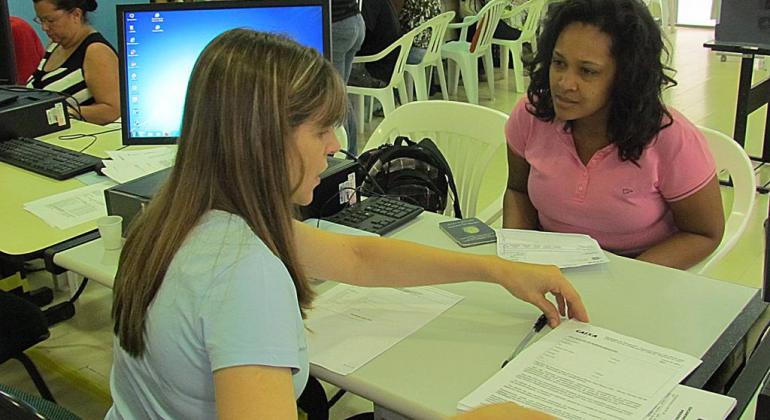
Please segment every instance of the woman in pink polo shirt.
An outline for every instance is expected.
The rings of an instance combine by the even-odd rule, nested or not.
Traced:
[[[538,42],[537,56],[527,65],[531,75],[527,96],[515,106],[506,126],[509,178],[504,200],[504,227],[582,233],[592,236],[607,250],[658,264],[685,269],[699,262],[718,246],[724,230],[724,217],[714,161],[701,132],[681,114],[663,104],[660,94],[663,88],[677,83],[664,72],[661,56],[668,53],[662,41],[660,31],[646,7],[639,0],[570,0],[552,6]]]

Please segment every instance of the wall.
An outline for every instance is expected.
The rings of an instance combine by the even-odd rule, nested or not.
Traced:
[[[125,4],[148,3],[148,0],[97,0],[98,6],[96,11],[89,13],[89,19],[91,23],[98,31],[102,33],[113,46],[117,46],[116,21],[115,4]],[[8,0],[10,14],[24,19],[31,23],[38,33],[45,46],[49,41],[47,37],[40,27],[32,22],[35,16],[32,0]]]

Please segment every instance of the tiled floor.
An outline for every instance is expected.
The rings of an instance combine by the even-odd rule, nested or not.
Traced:
[[[111,360],[110,290],[97,285],[90,285],[80,300],[76,317],[52,328],[52,337],[28,352],[37,362],[59,403],[86,419],[101,418],[109,407],[108,376]],[[738,56],[728,56],[726,62],[722,62],[717,55],[702,47],[702,43],[713,38],[713,30],[687,28],[680,28],[668,34],[674,43],[673,64],[679,84],[665,93],[665,99],[694,122],[727,133],[732,133],[739,64]],[[709,275],[757,288],[761,281],[763,247],[762,242],[762,222],[767,216],[768,196],[759,196],[748,232],[733,250]],[[495,197],[506,175],[505,156],[498,156],[489,169],[489,182],[482,191],[480,200],[483,207]],[[498,80],[495,102],[489,101],[488,92],[483,82],[481,89],[482,104],[507,113],[521,96]],[[0,366],[0,381],[34,393],[34,388],[22,368],[13,360]],[[748,149],[753,156],[761,152],[761,138],[764,128],[764,111],[754,113],[750,120],[748,134]],[[347,394],[335,407],[332,418],[341,419],[356,412],[371,409],[370,403]],[[758,77],[766,77],[770,74],[768,61],[765,68],[756,73]],[[35,276],[35,282],[51,282],[45,277]],[[729,201],[729,190],[725,190],[725,199]],[[770,176],[770,171],[763,178]]]

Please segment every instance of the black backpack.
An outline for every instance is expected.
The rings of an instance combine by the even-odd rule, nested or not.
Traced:
[[[393,144],[384,144],[377,148],[363,152],[358,158],[364,171],[362,175],[362,193],[371,195],[384,194],[412,204],[418,205],[428,211],[440,213],[446,208],[449,190],[454,195],[454,217],[462,218],[457,190],[449,164],[432,140],[424,138],[418,144],[403,136],[398,136]]]

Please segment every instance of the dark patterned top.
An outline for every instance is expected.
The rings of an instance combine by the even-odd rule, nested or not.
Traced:
[[[434,17],[442,13],[440,0],[406,0],[399,15],[399,20],[404,33],[408,32]],[[414,40],[414,46],[421,48],[427,48],[429,43],[431,34],[429,30],[417,35]]]
[[[95,100],[85,81],[83,66],[88,46],[94,43],[104,43],[114,51],[114,49],[100,33],[94,32],[86,37],[74,52],[67,58],[63,64],[56,69],[46,72],[44,68],[50,57],[59,44],[51,43],[36,70],[27,81],[27,87],[49,90],[63,93],[71,96],[82,106],[94,104]]]

